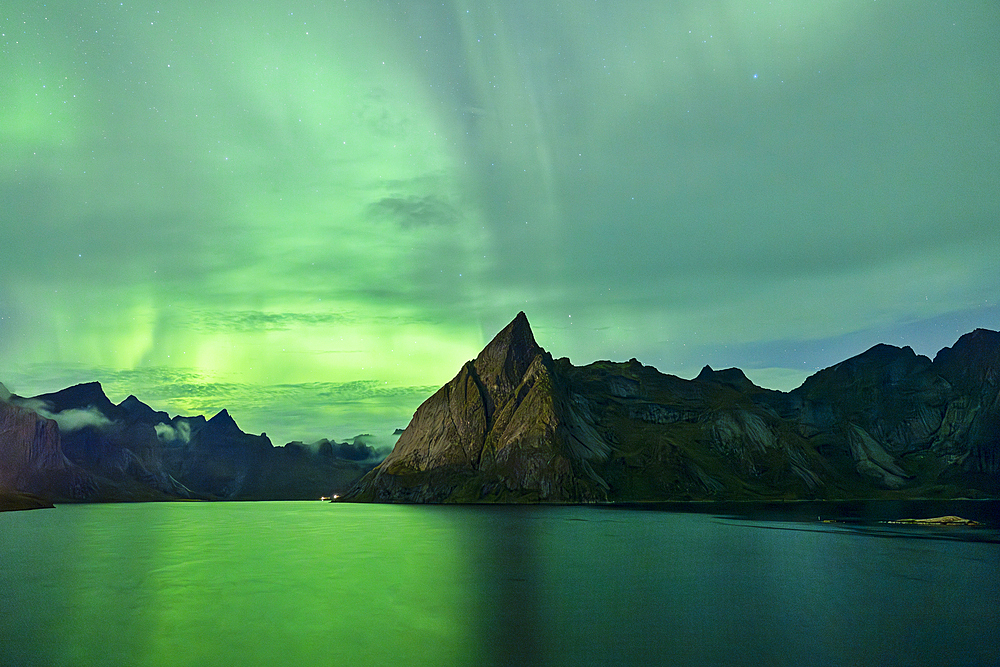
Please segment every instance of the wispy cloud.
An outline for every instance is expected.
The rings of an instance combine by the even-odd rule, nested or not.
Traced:
[[[12,402],[19,406],[33,411],[41,416],[55,421],[61,433],[70,433],[88,427],[102,430],[112,425],[111,421],[95,407],[69,409],[55,412],[51,403],[40,399],[22,398],[15,398]]]
[[[461,219],[461,212],[438,195],[410,195],[402,196],[385,197],[370,205],[368,211],[370,216],[376,219],[390,221],[405,229],[435,225],[448,226],[456,225]]]
[[[160,422],[154,426],[155,431],[159,440],[163,442],[172,442],[179,441],[186,443],[190,441],[191,433],[189,421],[182,419],[176,420],[176,426]]]
[[[192,328],[203,331],[232,331],[245,332],[286,330],[301,327],[322,326],[349,322],[350,318],[337,313],[316,313],[272,312],[249,310],[239,311],[197,311],[193,313]]]

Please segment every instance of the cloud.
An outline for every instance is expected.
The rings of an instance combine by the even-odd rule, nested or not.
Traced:
[[[170,443],[179,440],[184,443],[189,443],[191,434],[189,422],[183,419],[178,419],[176,427],[162,422],[154,426],[158,439],[162,442]]]
[[[353,445],[356,447],[364,447],[369,453],[369,460],[376,461],[380,461],[386,457],[392,450],[402,431],[400,429],[398,433],[394,433],[388,437],[392,441],[387,445],[379,445],[386,438],[366,433],[358,435],[353,438]]]
[[[11,398],[11,402],[18,406],[35,412],[40,414],[44,412],[51,415],[51,404],[40,399],[30,399],[13,396]]]
[[[50,418],[54,419],[59,426],[61,432],[67,433],[89,427],[101,430],[111,426],[112,422],[96,408],[91,407],[84,409],[72,409],[66,410],[53,414]]]
[[[304,443],[300,441],[293,441],[284,446],[297,447],[307,449],[314,455],[331,456],[338,459],[355,462],[378,463],[391,452],[392,447],[376,447],[368,443],[380,440],[376,435],[365,434],[354,437],[352,442],[338,442],[323,438],[313,443]]]
[[[49,402],[39,399],[28,399],[16,398],[13,402],[20,407],[34,411],[41,416],[56,421],[61,433],[68,433],[89,427],[101,430],[111,426],[112,422],[94,406],[81,409],[69,409],[57,412],[52,411],[53,406]]]
[[[433,226],[452,226],[458,224],[461,219],[461,214],[456,208],[440,197],[435,195],[427,195],[423,196],[412,195],[404,197],[385,197],[370,205],[368,210],[371,217],[377,220],[391,221],[405,229]]]
[[[270,312],[253,310],[227,311],[200,311],[193,314],[194,321],[191,326],[196,330],[209,332],[228,331],[269,331],[286,330],[306,326],[318,326],[344,322],[348,318],[338,313],[314,313]]]
[[[345,459],[355,461],[364,461],[376,458],[377,454],[375,449],[361,442],[357,442],[351,443],[331,443],[334,456]]]

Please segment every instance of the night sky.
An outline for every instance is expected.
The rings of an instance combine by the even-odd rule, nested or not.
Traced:
[[[741,367],[757,384],[788,391],[811,373],[884,341],[930,355],[976,327],[1000,328],[1000,2],[963,2],[536,1],[122,2],[37,3],[12,0],[0,16],[0,381],[25,396],[97,379],[116,403],[130,394],[172,414],[212,414],[225,406],[246,432],[267,432],[275,443],[391,432],[522,309],[541,346],[578,364],[634,357],[667,373],[693,378],[702,366]]]

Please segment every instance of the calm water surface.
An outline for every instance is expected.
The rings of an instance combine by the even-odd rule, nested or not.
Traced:
[[[583,507],[440,507],[277,502],[273,503],[176,503],[62,506],[49,510],[0,514],[0,666],[167,665],[171,666],[352,665],[999,665],[1000,659],[1000,533],[995,529],[911,529],[873,523],[871,509],[802,505],[794,512],[735,509],[705,513]],[[824,512],[868,520],[829,525],[815,520]],[[979,515],[994,513],[994,504],[974,506]],[[927,510],[899,505],[881,511]]]

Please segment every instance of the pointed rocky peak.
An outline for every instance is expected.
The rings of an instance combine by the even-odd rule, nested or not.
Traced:
[[[152,412],[152,408],[141,402],[135,395],[130,395],[124,400],[118,404],[118,408],[129,414]]]
[[[230,440],[234,439],[238,440],[247,435],[240,429],[235,421],[225,408],[206,421],[201,431],[202,442],[206,442],[220,440]]]
[[[116,408],[108,398],[99,382],[90,382],[76,385],[53,393],[40,395],[32,398],[44,401],[50,404],[54,413],[69,409],[78,409],[95,408],[108,417],[112,417]]]
[[[847,387],[859,384],[878,386],[894,386],[905,379],[929,368],[932,364],[928,357],[916,354],[910,346],[901,347],[880,343],[860,354],[818,372],[808,377],[801,386],[793,391],[809,395],[815,392],[842,391]]]
[[[716,371],[712,369],[709,365],[706,365],[695,379],[696,381],[709,382],[725,385],[740,391],[759,389],[745,374],[741,369],[735,367]]]
[[[525,313],[522,311],[502,330],[494,338],[480,353],[475,360],[476,372],[483,378],[506,374],[522,375],[536,355],[543,351],[536,343]]]
[[[262,438],[247,434],[241,430],[226,409],[222,409],[210,419],[205,422],[200,428],[196,427],[196,419],[188,419],[192,440],[197,442],[199,447],[230,449],[249,446],[254,447],[256,441]]]
[[[937,353],[934,360],[934,364],[951,362],[955,358],[963,358],[967,359],[976,358],[997,358],[1000,354],[1000,332],[980,328],[961,336],[953,346],[944,348]]]
[[[0,402],[6,402],[10,399],[12,394],[6,387],[3,383],[0,383]]]
[[[977,329],[960,337],[954,346],[941,349],[934,358],[933,365],[941,375],[953,383],[957,381],[991,379],[994,383],[1000,372],[1000,332],[984,329]]]
[[[130,421],[139,421],[154,424],[161,422],[167,423],[170,419],[167,413],[154,411],[151,407],[141,401],[135,395],[130,395],[116,407]]]
[[[228,409],[223,409],[210,419],[209,419],[206,425],[211,427],[219,432],[238,432],[242,433],[235,421],[228,412]]]

